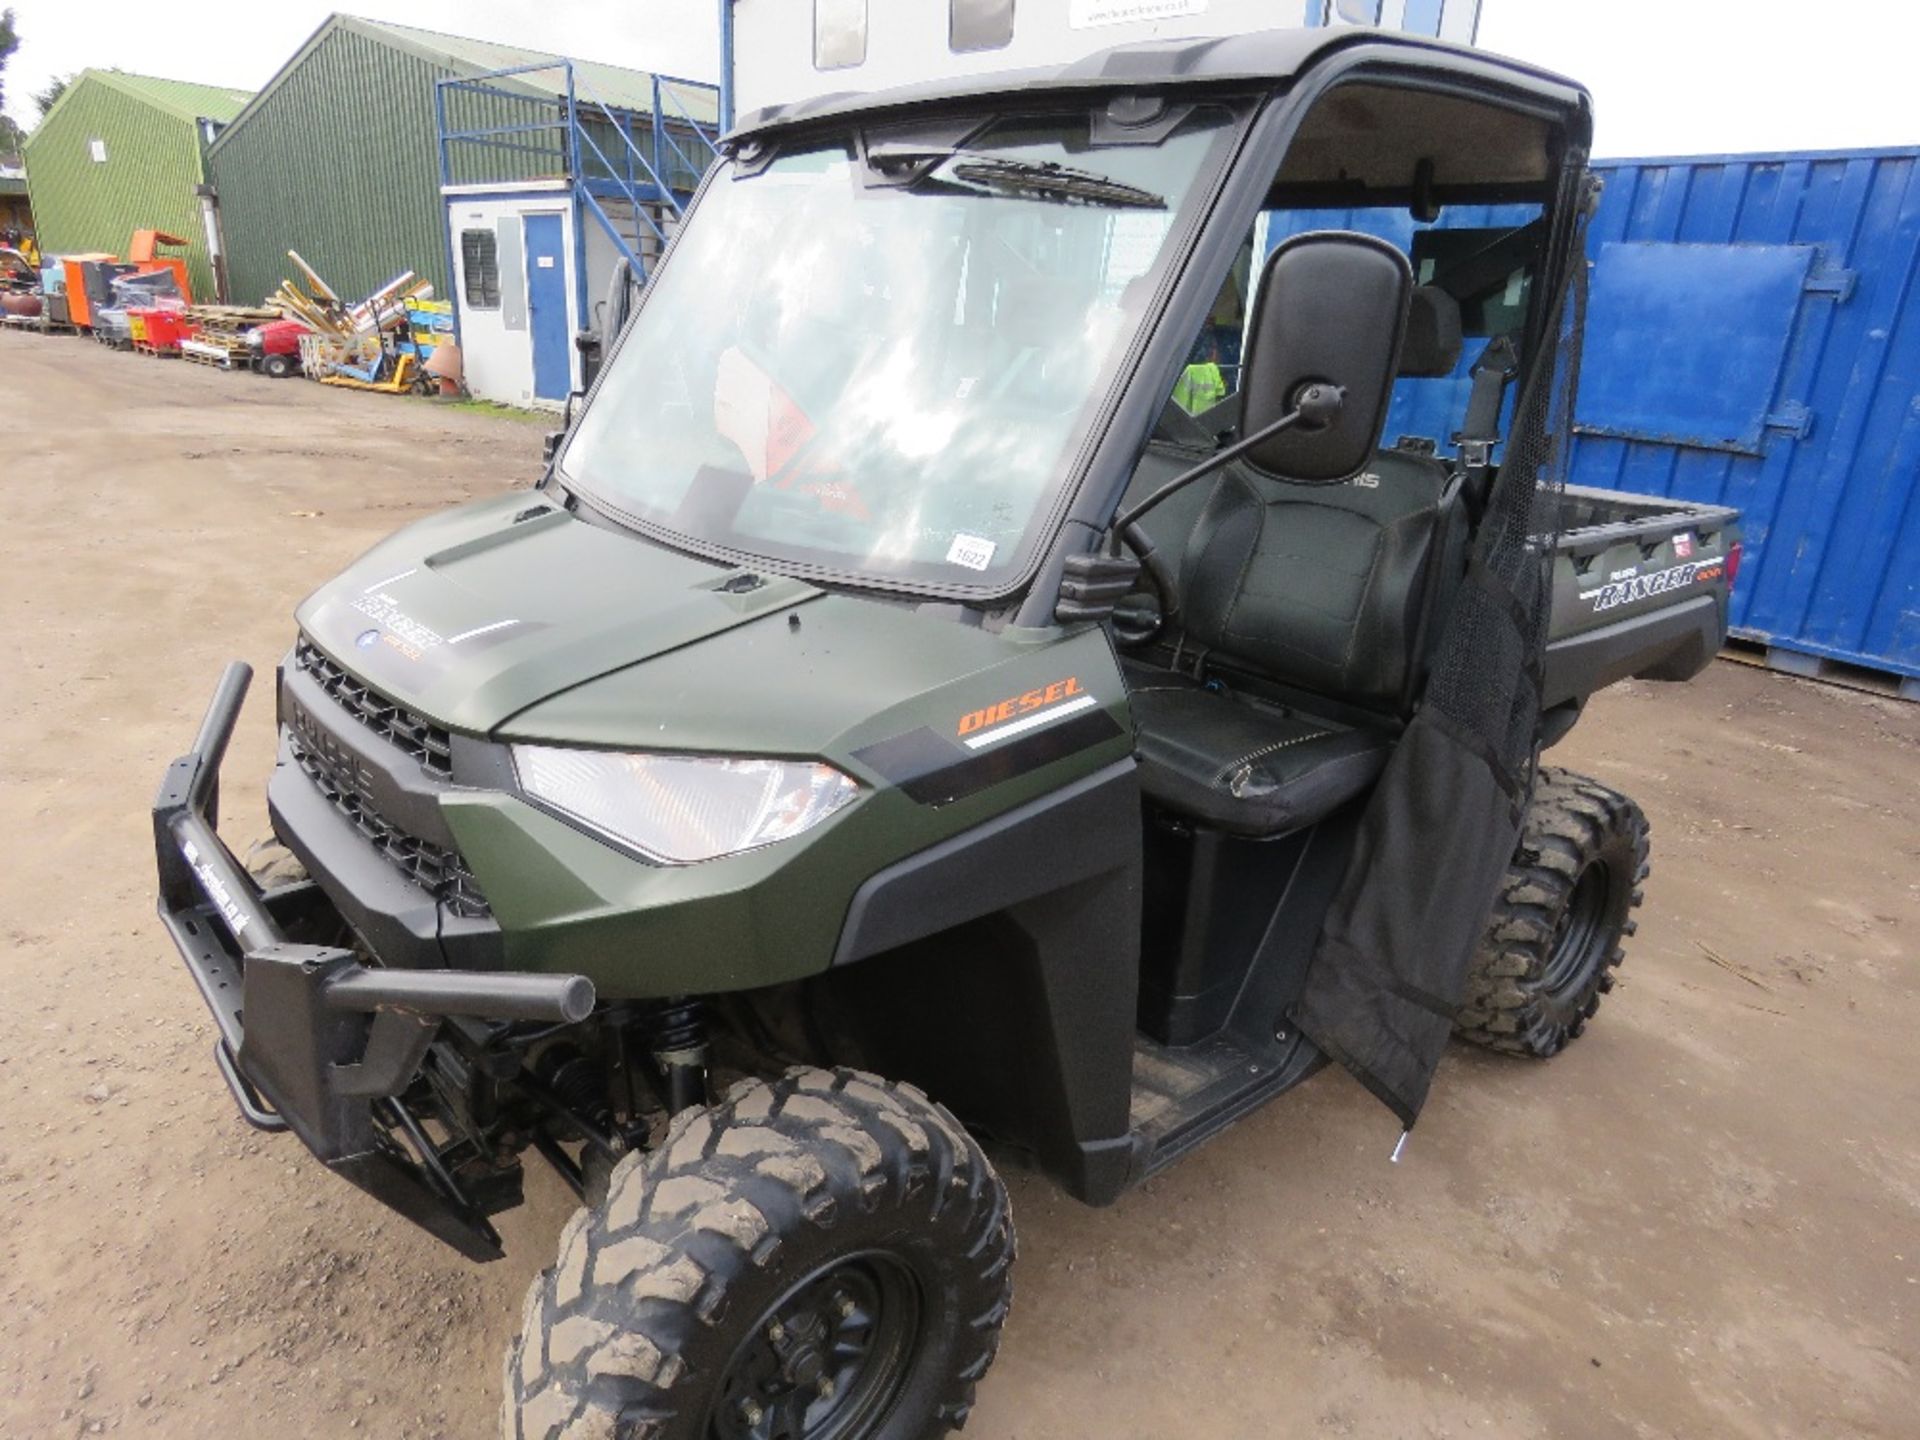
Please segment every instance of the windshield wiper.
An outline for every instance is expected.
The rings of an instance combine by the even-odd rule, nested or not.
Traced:
[[[1165,197],[1098,173],[1049,162],[1019,160],[969,149],[881,149],[868,153],[869,164],[890,177],[896,166],[919,168],[905,183],[917,185],[937,176],[944,183],[1067,201],[1126,208],[1166,209]]]

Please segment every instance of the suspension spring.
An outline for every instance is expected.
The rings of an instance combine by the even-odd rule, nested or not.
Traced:
[[[706,1006],[698,1000],[683,998],[667,1002],[647,1018],[649,1048],[662,1080],[663,1094],[670,1115],[708,1103],[708,1069],[711,1051]]]

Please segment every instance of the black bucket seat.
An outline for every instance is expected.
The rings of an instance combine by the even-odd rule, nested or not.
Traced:
[[[1302,828],[1364,792],[1379,774],[1417,690],[1429,614],[1464,563],[1465,525],[1456,523],[1454,472],[1432,455],[1398,448],[1379,451],[1363,472],[1342,484],[1304,486],[1239,463],[1222,473],[1193,527],[1181,567],[1177,669],[1129,667],[1142,787],[1150,798],[1181,817],[1237,835],[1268,838]],[[1450,375],[1461,351],[1459,308],[1446,293],[1425,286],[1414,291],[1400,375]]]

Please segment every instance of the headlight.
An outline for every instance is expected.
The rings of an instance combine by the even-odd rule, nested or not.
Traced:
[[[526,792],[587,826],[664,863],[685,864],[749,850],[806,832],[851,801],[859,789],[854,780],[824,763],[575,750],[519,744],[511,748],[519,780]]]

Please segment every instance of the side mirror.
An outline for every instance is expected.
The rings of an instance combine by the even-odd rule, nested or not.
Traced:
[[[1255,302],[1244,359],[1242,435],[1254,437],[1294,410],[1304,411],[1302,422],[1249,445],[1246,458],[1259,469],[1284,478],[1312,482],[1338,481],[1360,472],[1377,448],[1399,363],[1412,288],[1412,272],[1407,258],[1390,243],[1355,232],[1307,232],[1284,241],[1266,260]],[[1330,387],[1340,399],[1323,420],[1301,401],[1314,386]]]
[[[576,421],[576,410],[585,397],[585,390],[574,390],[569,393],[564,404],[561,429],[545,433],[543,440],[543,463],[550,467]]]

